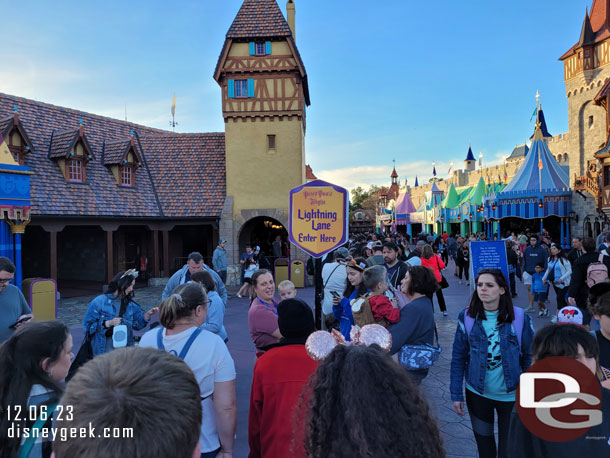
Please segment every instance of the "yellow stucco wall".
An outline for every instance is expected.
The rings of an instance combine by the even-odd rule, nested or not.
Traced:
[[[294,117],[291,121],[286,118],[281,122],[277,116],[272,123],[268,117],[263,123],[259,117],[236,121],[229,119],[225,126],[226,156],[226,172],[227,194],[233,197],[233,216],[238,215],[242,210],[268,208],[282,208],[288,212],[288,194],[291,189],[305,182],[304,169],[304,134],[301,121]],[[267,135],[276,135],[276,149],[271,151],[267,147]]]
[[[234,57],[249,56],[249,43],[233,43],[229,51],[228,56],[230,57]],[[291,55],[290,49],[286,41],[272,41],[272,51],[271,55]]]

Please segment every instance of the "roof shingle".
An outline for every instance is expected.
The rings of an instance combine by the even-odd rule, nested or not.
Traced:
[[[226,35],[226,38],[262,38],[283,37],[292,36],[292,32],[277,3],[276,0],[245,0],[242,5]]]
[[[34,150],[26,156],[25,163],[33,172],[30,183],[33,216],[124,217],[220,217],[225,195],[224,134],[177,134],[132,123],[0,93],[0,120],[12,113],[15,105],[19,106],[19,121],[34,145]],[[141,152],[145,162],[143,167],[137,168],[134,188],[118,186],[112,172],[100,161],[104,142],[130,137],[132,131],[143,138]],[[59,167],[48,155],[52,152],[59,155],[79,133],[77,129],[65,130],[67,126],[78,126],[81,119],[86,131],[86,137],[93,153],[93,159],[87,163],[87,178],[85,183],[70,183],[65,180]],[[217,141],[209,141],[210,135]]]

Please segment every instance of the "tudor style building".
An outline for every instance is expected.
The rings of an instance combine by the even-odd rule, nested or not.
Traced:
[[[118,271],[134,267],[149,277],[168,276],[182,265],[188,252],[200,251],[209,262],[219,237],[228,240],[229,262],[236,263],[246,243],[264,244],[278,234],[286,234],[289,190],[305,182],[305,108],[309,103],[307,76],[294,40],[294,1],[287,0],[288,22],[274,0],[245,0],[227,34],[214,75],[221,89],[225,133],[180,134],[0,93],[0,254],[13,258],[25,277],[49,277],[57,280],[61,292],[90,285],[95,292]]]
[[[288,227],[288,197],[290,189],[305,183],[305,155],[306,107],[310,102],[306,71],[295,42],[295,9],[293,0],[287,2],[288,22],[284,17],[275,0],[245,0],[227,34],[214,76],[222,91],[222,107],[225,124],[226,159],[226,199],[220,227],[220,238],[238,241],[228,247],[228,254],[236,263],[240,253],[235,250],[243,245],[266,224]],[[280,230],[282,236],[288,233],[284,230]]]

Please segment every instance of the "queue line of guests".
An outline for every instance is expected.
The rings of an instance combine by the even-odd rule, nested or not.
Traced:
[[[306,338],[313,330],[313,316],[309,305],[296,298],[275,302],[275,285],[270,272],[261,272],[252,284],[257,295],[250,310],[255,318],[249,327],[260,355],[254,370],[249,423],[250,456],[383,456],[391,450],[390,456],[444,456],[440,434],[426,403],[416,387],[427,374],[406,371],[390,359],[406,344],[433,344],[434,319],[430,293],[438,289],[437,278],[429,268],[414,266],[406,272],[399,291],[409,299],[400,309],[400,319],[388,328],[394,343],[388,355],[378,347],[339,346],[320,364],[310,359],[305,347]],[[459,314],[451,367],[451,393],[456,413],[464,415],[463,381],[466,381],[466,400],[480,456],[524,456],[546,450],[554,450],[554,456],[561,456],[572,447],[596,456],[598,443],[575,440],[567,446],[554,448],[531,434],[521,423],[514,410],[514,392],[519,374],[528,368],[532,360],[540,360],[550,356],[566,356],[582,361],[593,373],[599,370],[599,346],[595,338],[581,328],[571,325],[557,325],[535,337],[530,317],[513,307],[508,281],[499,270],[480,271],[475,279],[476,287],[469,306]],[[181,284],[163,301],[159,311],[161,326],[146,333],[139,345],[174,353],[189,366],[199,387],[197,399],[203,413],[197,444],[188,456],[231,457],[236,421],[234,365],[223,338],[202,328],[211,302],[205,289],[195,278],[191,283]],[[25,391],[30,402],[54,403],[62,393],[61,381],[70,367],[72,344],[68,329],[54,321],[23,326],[0,349],[0,363],[3,369],[0,386],[4,409],[5,389],[12,389],[22,397]],[[31,348],[34,360],[46,374],[47,378],[14,365],[29,340],[24,336],[37,331],[37,340],[57,342],[51,351]],[[105,297],[119,313],[133,304],[128,283],[121,294],[118,288]],[[83,380],[94,365],[107,366],[110,357],[125,358],[125,349],[117,349],[84,365]],[[361,280],[348,281],[354,289],[365,281],[365,269],[354,260],[347,259],[346,263],[361,267],[352,269]],[[3,436],[0,430],[0,445],[11,444],[15,451],[26,444]],[[363,399],[366,409],[348,407],[353,398]],[[610,302],[602,293],[595,312],[604,313],[603,305]],[[39,383],[14,385],[24,375]],[[494,409],[497,413],[499,442],[494,439]],[[51,444],[41,442],[34,453],[49,451]],[[55,454],[61,458],[63,450],[70,450],[70,445],[60,443]],[[592,430],[596,434],[608,433],[608,423]],[[73,386],[86,390],[77,373]],[[288,376],[287,367],[301,373],[299,377]],[[100,443],[94,456],[103,456],[104,444]],[[290,415],[304,427],[296,428],[286,415]],[[601,409],[608,412],[608,398],[605,394]],[[345,380],[335,389],[329,389],[339,380]],[[347,435],[335,434],[335,427]],[[352,437],[353,429],[363,433]],[[149,319],[155,310],[142,316]],[[129,278],[122,272],[118,280]],[[478,374],[469,368],[480,367]],[[332,405],[346,407],[333,410]]]

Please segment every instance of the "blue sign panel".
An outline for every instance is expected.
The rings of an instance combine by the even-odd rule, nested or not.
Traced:
[[[480,270],[489,268],[500,269],[505,276],[508,283],[509,279],[509,273],[506,250],[506,246],[504,241],[474,241],[470,243],[471,251],[470,261],[471,263],[471,284],[474,288],[474,279]]]

